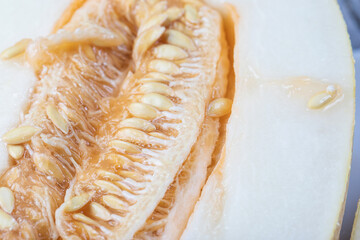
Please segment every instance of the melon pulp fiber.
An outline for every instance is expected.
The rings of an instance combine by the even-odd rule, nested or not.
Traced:
[[[0,5],[1,30],[0,37],[1,37],[0,46],[1,51],[23,38],[33,38],[49,34],[52,30],[55,23],[60,17],[67,6],[70,4],[71,0],[66,0],[60,1],[56,0],[38,1],[15,0],[10,2],[5,0],[1,0]],[[0,61],[0,69],[1,75],[0,86],[0,96],[2,100],[0,104],[0,134],[1,136],[8,130],[18,124],[19,118],[19,114],[26,103],[29,95],[29,90],[33,85],[35,81],[35,77],[30,68],[18,64],[14,64],[4,61]],[[2,170],[8,166],[6,146],[1,143],[0,150],[0,169]]]
[[[25,58],[41,80],[37,82],[20,127],[5,134],[3,140],[9,144],[25,144],[25,152],[16,165],[6,170],[0,181],[17,199],[11,210],[0,213],[0,218],[5,224],[0,225],[2,238],[57,238],[59,233],[62,238],[95,238],[130,239],[139,229],[148,229],[145,223],[163,197],[169,185],[174,181],[176,197],[181,188],[191,185],[191,181],[197,181],[195,190],[183,189],[194,204],[207,175],[207,167],[211,162],[217,136],[218,119],[204,121],[206,108],[212,98],[224,96],[226,87],[227,65],[227,51],[220,14],[200,3],[152,1],[147,2],[139,1],[133,3],[107,0],[99,1],[91,0],[78,4],[78,9],[68,8],[51,36],[32,41],[26,49]],[[177,200],[171,206],[168,219],[176,220],[176,214],[184,201],[187,215],[181,219],[183,228],[192,209],[187,199]],[[32,133],[24,140],[16,136],[22,129]],[[62,200],[66,189],[65,203],[58,209],[54,220],[54,211]],[[198,138],[199,146],[194,146],[192,156],[188,154]],[[133,42],[131,62],[127,57]],[[188,158],[193,164],[181,166]],[[124,85],[119,88],[123,77],[127,74]],[[197,138],[202,128],[207,132]],[[158,235],[158,229],[154,229],[154,238]],[[68,13],[74,13],[68,19]],[[137,31],[135,38],[131,35]],[[205,154],[201,153],[208,148]]]
[[[114,239],[130,239],[142,228],[149,229],[145,224],[146,219],[157,220],[150,216],[167,193],[168,188],[186,160],[198,137],[204,121],[206,108],[212,98],[223,91],[217,82],[227,80],[217,73],[222,70],[222,66],[218,67],[222,52],[223,32],[220,14],[200,3],[192,5],[182,1],[166,6],[164,10],[170,23],[161,23],[152,27],[147,26],[158,18],[158,5],[162,2],[133,5],[130,13],[137,19],[138,31],[133,48],[134,72],[125,79],[123,94],[117,100],[120,106],[112,109],[113,115],[99,132],[104,150],[90,159],[89,165],[79,172],[66,195],[64,204],[56,211],[57,228],[64,239],[74,236]],[[166,74],[168,85],[173,89],[173,93],[158,95],[143,93],[143,82],[158,82],[156,78],[148,80],[154,72]],[[143,131],[121,127],[124,121],[128,121],[131,117],[141,118],[156,126],[156,130]],[[90,194],[89,199],[84,198],[84,208],[69,210],[74,199],[82,199],[85,194]],[[203,172],[195,191],[195,200],[206,176],[208,163],[200,168]],[[158,30],[165,30],[163,38],[156,38],[151,44],[147,43],[147,36]],[[160,49],[177,46],[172,51],[185,54],[174,57]],[[211,141],[210,152],[203,158],[211,163],[211,154],[216,141]],[[172,11],[185,9],[184,18],[181,14],[175,18]],[[211,127],[207,131],[217,131],[218,126],[217,122]],[[186,8],[191,8],[196,14],[189,16]],[[155,240],[161,231],[144,235],[154,235]],[[149,108],[145,111],[137,111],[140,106]],[[117,198],[118,207],[114,205],[113,197]],[[208,147],[206,141],[203,145],[204,151]],[[169,236],[176,238],[170,231]],[[125,143],[127,148],[121,149]],[[153,106],[157,111],[153,113]],[[179,208],[184,204],[179,203]],[[86,221],[84,216],[89,217]],[[181,232],[175,234],[180,236]],[[190,204],[189,200],[185,204]]]
[[[337,238],[340,229],[346,193],[350,165],[354,118],[354,69],[350,43],[340,11],[335,1],[271,1],[261,0],[253,1],[241,0],[232,2],[236,12],[234,62],[234,67],[236,78],[236,87],[232,112],[227,128],[224,156],[209,178],[182,237],[184,239],[325,239]],[[341,97],[324,109],[314,110],[307,108],[308,101],[316,93],[322,91],[329,85],[337,85],[341,90]],[[220,6],[215,0],[212,4]]]
[[[30,139],[17,139],[16,131],[3,136],[3,140],[10,144],[18,144],[25,148],[25,152],[15,164],[4,171],[0,179],[0,185],[12,190],[13,200],[5,199],[0,200],[12,202],[13,208],[7,213],[1,212],[2,221],[6,223],[1,226],[1,239],[29,238],[50,239],[57,239],[59,235],[55,227],[55,211],[63,201],[65,192],[78,169],[84,164],[82,160],[100,149],[94,135],[101,126],[109,111],[109,101],[118,93],[121,81],[126,77],[130,55],[130,45],[131,35],[125,25],[120,25],[121,15],[116,15],[115,10],[106,3],[95,7],[89,1],[90,9],[75,12],[70,21],[66,21],[60,30],[46,38],[38,38],[30,43],[19,62],[24,61],[32,67],[38,79],[35,84],[20,122],[21,130],[35,129]],[[100,41],[101,46],[93,44]]]
[[[329,4],[325,1],[313,2],[309,0],[289,2],[284,1],[270,2],[264,0],[252,1],[234,1],[232,1],[240,18],[236,22],[235,32],[234,67],[236,78],[236,89],[233,110],[227,129],[226,142],[221,159],[206,183],[199,201],[183,235],[182,239],[231,239],[241,237],[245,239],[263,239],[264,237],[276,239],[323,239],[335,237],[340,224],[342,205],[345,196],[350,154],[353,119],[353,73],[350,49],[339,10],[335,4]],[[307,109],[307,102],[315,94],[324,90],[329,85],[337,85],[341,91],[339,98],[324,109],[318,110]],[[170,222],[157,231],[147,227],[148,219],[143,227],[138,224],[136,236],[144,229],[150,229],[151,237],[160,238],[163,232],[175,238],[172,234],[178,224],[184,224],[184,219],[169,215]],[[98,230],[82,219],[81,228],[85,237],[101,239]],[[191,200],[182,199],[173,201],[174,205],[169,211],[182,212],[176,202],[185,202],[187,211],[192,210],[191,203],[197,198],[196,191]],[[224,18],[228,20],[230,15],[220,2],[211,2],[225,14]],[[9,117],[4,132],[16,124],[16,117]],[[201,134],[193,146],[193,151],[201,141]],[[157,213],[147,210],[145,214],[151,217]],[[229,33],[227,38],[231,38],[231,24],[227,23]],[[145,221],[144,212],[138,212],[139,216]],[[156,209],[161,205],[162,201],[152,206]],[[21,102],[13,112],[19,112]],[[89,205],[85,210],[94,211]],[[182,190],[191,193],[192,189]],[[198,181],[198,175],[193,178]]]

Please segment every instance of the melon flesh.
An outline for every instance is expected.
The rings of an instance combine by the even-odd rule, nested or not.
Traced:
[[[335,1],[319,0],[279,0],[275,1],[259,0],[233,0],[234,7],[239,15],[235,29],[235,56],[234,69],[236,76],[236,88],[232,112],[227,128],[226,147],[221,160],[209,178],[182,237],[184,239],[324,239],[336,238],[340,229],[350,167],[354,117],[354,69],[350,43],[342,16]],[[328,85],[337,85],[341,90],[341,96],[326,108],[319,110],[309,110],[306,104],[315,93],[325,90]],[[219,1],[211,3],[220,6]]]
[[[72,0],[49,0],[43,1],[12,0],[11,4],[6,0],[0,0],[0,20],[1,24],[0,43],[0,52],[24,38],[35,38],[41,36],[48,35],[63,12]],[[0,95],[2,99],[0,103],[0,136],[19,123],[19,114],[22,110],[28,97],[29,90],[33,85],[35,81],[35,76],[30,68],[12,62],[4,61],[0,61],[0,71],[1,75],[0,84]],[[8,154],[4,143],[0,145],[0,171],[8,166]]]
[[[236,91],[232,114],[227,128],[226,145],[219,163],[210,176],[181,239],[328,239],[337,236],[340,227],[350,165],[352,136],[354,120],[354,75],[351,49],[342,17],[335,1],[321,0],[278,0],[274,1],[260,0],[231,0],[239,16],[236,31],[235,57]],[[54,0],[40,1],[12,0],[11,2],[0,0],[0,15],[2,29],[0,49],[4,49],[24,37],[35,38],[49,33],[71,0],[59,1]],[[0,104],[0,136],[19,122],[19,113],[25,105],[29,90],[35,81],[35,77],[31,70],[13,62],[0,62],[1,79],[0,96],[3,100]],[[338,99],[323,110],[311,110],[306,107],[311,96],[335,83],[342,91]],[[0,170],[9,165],[4,143],[0,149]],[[218,8],[229,16],[229,12],[220,1],[206,0]]]

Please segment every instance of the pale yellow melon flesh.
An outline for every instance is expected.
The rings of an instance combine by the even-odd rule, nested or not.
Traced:
[[[186,229],[181,239],[328,239],[337,237],[341,224],[351,158],[351,152],[354,121],[354,69],[350,43],[340,11],[335,1],[287,0],[272,1],[262,0],[234,0],[233,3],[239,16],[236,28],[235,62],[236,88],[232,112],[227,128],[226,147],[222,160],[209,178]],[[324,109],[314,110],[307,108],[308,102],[313,95],[324,90],[329,85],[337,85],[341,90],[340,96]],[[220,6],[220,2],[213,1],[214,5]]]

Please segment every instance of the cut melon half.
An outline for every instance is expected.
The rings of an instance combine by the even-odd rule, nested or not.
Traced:
[[[350,166],[354,120],[354,67],[350,43],[344,22],[338,6],[335,1],[319,0],[280,0],[276,1],[258,0],[232,0],[233,8],[223,9],[224,14],[232,14],[235,22],[235,47],[234,68],[236,76],[236,88],[231,116],[227,128],[226,143],[222,158],[204,186],[201,196],[183,234],[182,239],[329,239],[338,237],[342,219]],[[221,8],[220,2],[210,1],[215,5]],[[334,90],[337,94],[324,96]]]
[[[57,229],[62,237],[76,239],[77,234],[82,237],[101,239],[106,237],[119,239],[136,237],[150,239],[178,239],[182,233],[182,239],[336,239],[340,230],[350,165],[354,116],[354,70],[350,44],[343,19],[335,1],[323,0],[279,0],[275,1],[261,0],[204,0],[223,14],[229,44],[235,46],[229,52],[234,63],[235,89],[229,89],[228,97],[235,91],[231,116],[212,153],[217,135],[218,121],[205,116],[204,108],[211,98],[223,96],[220,89],[226,86],[201,87],[188,79],[194,69],[213,81],[217,55],[221,52],[209,37],[203,39],[204,34],[217,34],[217,21],[209,17],[204,23],[211,31],[200,30],[194,40],[196,44],[208,43],[187,53],[178,49],[176,57],[191,54],[188,58],[175,61],[170,53],[165,51],[171,43],[179,47],[192,47],[191,42],[176,41],[170,37],[174,30],[181,31],[175,35],[186,40],[181,32],[192,36],[191,30],[199,17],[195,10],[199,8],[200,17],[208,15],[217,18],[216,14],[196,0],[171,1],[140,1],[114,0],[128,15],[133,3],[153,4],[152,22],[144,22],[151,12],[140,7],[136,10],[144,13],[133,19],[140,27],[139,32],[146,31],[155,23],[170,29],[161,40],[150,46],[160,58],[169,58],[189,71],[186,75],[175,78],[184,80],[169,84],[173,77],[149,84],[148,78],[142,78],[147,85],[141,91],[151,91],[160,86],[162,91],[149,94],[145,104],[158,106],[159,94],[170,94],[164,83],[174,86],[178,95],[171,96],[171,101],[189,100],[189,106],[200,115],[178,113],[165,116],[183,118],[185,124],[174,123],[181,139],[173,144],[168,139],[173,132],[160,133],[167,125],[151,135],[153,124],[144,125],[144,135],[134,135],[140,131],[126,131],[118,142],[130,158],[110,156],[117,160],[122,169],[117,176],[117,165],[92,161],[77,176],[67,194],[66,203],[87,200],[79,208],[66,212],[68,204],[63,204],[56,214]],[[0,1],[1,36],[0,49],[4,49],[21,39],[48,35],[69,22],[76,8],[83,4],[86,0],[38,1],[12,0],[10,5],[7,1]],[[13,61],[0,61],[0,99],[0,136],[20,123],[19,114],[25,106],[36,77],[30,68]],[[18,235],[24,238],[35,237],[34,226],[50,233],[42,238],[57,238],[53,216],[46,207],[40,206],[37,211],[48,217],[52,225],[41,223],[46,218],[40,217],[31,225],[24,220],[19,220],[22,231],[30,235]],[[12,204],[1,202],[0,218],[13,224],[9,211],[18,219],[36,217],[29,200],[26,214],[18,211],[20,195],[15,194],[16,205],[7,188],[2,188],[5,197],[12,199]],[[136,184],[135,169],[146,172],[145,190],[127,191],[126,184]],[[146,61],[153,55],[144,55],[139,36],[135,41],[133,58],[137,64]],[[8,166],[8,153],[24,155],[15,148],[6,150],[3,143],[0,149],[0,171]],[[139,143],[141,136],[156,139],[169,149],[148,149]],[[154,225],[152,220],[169,196],[173,198],[171,207],[165,208],[167,212],[161,216],[164,224]],[[111,137],[105,128],[128,117],[127,111],[120,109],[121,115],[112,110],[114,121],[105,126],[104,140]],[[125,192],[123,199],[131,200],[132,196],[140,203],[134,207],[122,206],[114,195]],[[199,68],[200,55],[192,56],[192,51],[198,51],[210,56],[205,64],[211,66],[206,69]],[[212,166],[207,169],[210,174],[196,203],[206,176],[206,171],[211,159],[217,159],[219,151],[221,156],[213,171]],[[214,81],[225,85],[227,72],[218,69]],[[184,1],[184,9],[169,8],[172,17],[163,18],[167,7],[173,7]],[[116,193],[106,194],[93,180],[108,189],[116,185]],[[6,222],[0,222],[1,228],[6,230],[4,236],[14,238]],[[149,155],[153,162],[134,157],[139,151]],[[130,80],[142,75],[145,68],[138,68],[134,76],[128,74]],[[129,103],[138,99],[129,93],[125,97],[123,103]],[[88,189],[94,190],[95,195],[77,194]],[[53,212],[63,195],[63,191],[55,204],[48,206]],[[158,64],[165,62],[156,60],[153,67],[160,72],[165,68],[157,68]],[[226,134],[224,149],[219,146]],[[225,44],[221,43],[219,48],[224,52]],[[133,86],[124,84],[125,91]],[[154,121],[155,125],[160,126],[162,121]],[[128,209],[133,212],[125,219]],[[356,233],[358,227],[354,227],[353,240]],[[102,1],[93,0],[94,6]],[[175,22],[169,27],[169,19]],[[87,30],[81,29],[86,37]],[[155,112],[167,111],[160,108]],[[121,128],[121,123],[113,128]]]

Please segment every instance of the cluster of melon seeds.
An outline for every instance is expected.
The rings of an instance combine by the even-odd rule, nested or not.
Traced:
[[[181,235],[185,228],[189,218],[198,199],[203,186],[211,169],[210,165],[215,165],[218,160],[218,153],[214,148],[218,148],[221,153],[224,142],[220,140],[224,133],[219,127],[221,123],[219,118],[228,114],[231,110],[232,101],[224,97],[226,93],[229,68],[228,52],[227,43],[224,36],[220,36],[222,48],[220,58],[218,62],[216,73],[217,75],[213,88],[212,100],[208,106],[206,116],[201,128],[200,134],[189,155],[170,186],[161,200],[142,228],[135,234],[134,239],[180,239]]]
[[[74,176],[76,171],[90,155],[98,151],[95,135],[104,119],[109,113],[111,98],[118,95],[120,83],[126,76],[129,62],[131,55],[132,34],[113,7],[113,2],[109,0],[93,0],[85,3],[74,15],[68,24],[51,36],[34,41],[23,41],[4,51],[3,58],[11,58],[25,51],[29,61],[35,68],[39,78],[29,101],[30,103],[19,126],[4,135],[2,140],[8,144],[9,155],[16,160],[15,165],[4,172],[0,179],[0,239],[58,239],[58,234],[55,225],[55,211],[63,201],[65,192]]]
[[[213,88],[217,75],[217,66],[221,53],[221,18],[217,12],[198,2],[175,1],[171,4],[165,1],[153,2],[149,3],[150,11],[146,18],[135,17],[140,23],[139,30],[134,43],[133,56],[136,68],[133,74],[128,76],[127,85],[123,90],[123,95],[118,98],[119,105],[111,110],[113,117],[106,122],[99,132],[99,139],[103,151],[97,155],[92,156],[86,168],[79,172],[66,194],[65,201],[56,213],[56,224],[62,238],[77,239],[130,239],[145,223],[163,197],[189,154],[199,135],[205,116],[207,107],[212,97]]]
[[[135,234],[134,239],[180,239],[182,233],[186,226],[186,224],[195,204],[199,197],[201,189],[206,179],[208,166],[211,164],[212,156],[219,134],[218,130],[219,124],[218,119],[206,118],[206,119],[202,127],[202,131],[199,136],[196,143],[193,147],[190,154],[179,171],[174,181],[168,188],[164,196],[159,203],[142,228]]]

